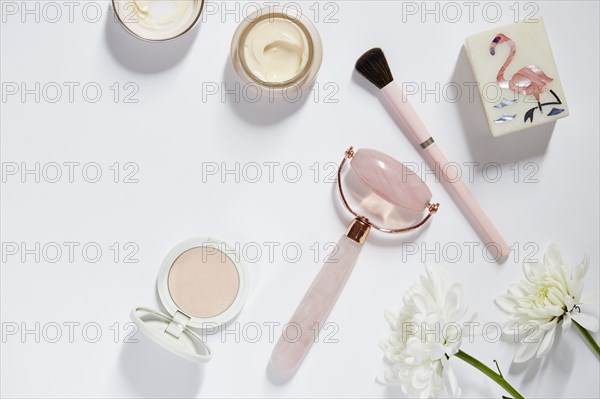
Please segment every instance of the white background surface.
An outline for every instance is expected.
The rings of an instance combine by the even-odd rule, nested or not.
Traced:
[[[324,44],[324,58],[315,95],[300,103],[263,106],[203,92],[206,86],[235,88],[228,62],[229,43],[244,4],[215,2],[197,29],[180,40],[166,44],[149,44],[133,39],[115,24],[107,1],[99,1],[103,15],[97,23],[84,21],[81,3],[69,23],[68,8],[58,1],[64,15],[55,23],[4,14],[1,32],[1,81],[20,84],[79,82],[71,104],[65,91],[57,104],[16,96],[2,100],[2,166],[79,162],[72,184],[63,165],[61,182],[35,181],[33,175],[8,176],[2,186],[2,243],[25,243],[28,248],[51,243],[78,242],[72,263],[66,250],[55,264],[43,253],[40,260],[5,254],[1,271],[2,328],[19,327],[17,335],[2,335],[1,392],[3,397],[143,397],[154,396],[205,397],[380,397],[401,395],[399,390],[378,385],[374,377],[385,368],[377,341],[387,333],[383,309],[401,303],[401,295],[424,272],[422,261],[445,264],[450,278],[464,285],[465,300],[482,321],[505,321],[492,299],[522,277],[521,262],[527,253],[539,258],[550,241],[560,244],[574,264],[587,252],[592,259],[585,288],[598,289],[599,232],[598,95],[598,2],[550,1],[534,2],[544,19],[572,115],[555,124],[493,140],[486,126],[478,97],[469,102],[466,90],[458,103],[416,94],[410,99],[448,157],[459,163],[479,162],[469,186],[515,250],[511,260],[500,266],[485,260],[482,245],[451,199],[429,176],[427,181],[442,208],[429,227],[419,235],[389,238],[372,232],[357,265],[329,320],[339,325],[335,343],[315,345],[292,381],[280,385],[265,372],[272,347],[266,326],[258,343],[236,342],[235,333],[208,337],[216,353],[212,362],[201,367],[175,357],[137,334],[138,343],[124,343],[130,308],[141,305],[159,308],[154,283],[162,258],[176,243],[194,236],[212,235],[245,248],[252,259],[258,246],[263,254],[249,266],[254,282],[247,305],[236,321],[241,331],[251,323],[286,322],[323,261],[326,243],[338,240],[350,218],[339,210],[333,183],[325,179],[348,146],[379,148],[404,161],[421,162],[420,157],[361,79],[352,73],[357,57],[372,46],[383,47],[397,79],[426,87],[474,81],[461,46],[465,36],[513,21],[515,6],[523,17],[533,10],[522,4],[500,3],[501,21],[492,24],[482,16],[483,3],[477,3],[471,22],[465,4],[458,2],[462,14],[454,24],[448,18],[403,14],[401,3],[384,1],[302,2],[307,12],[320,11],[318,25]],[[510,365],[516,346],[509,343],[463,342],[464,350],[489,364],[498,359],[508,379],[528,397],[599,397],[599,362],[573,328],[561,336],[549,358],[518,367]],[[501,389],[456,358],[455,366],[465,397],[500,397]],[[137,104],[115,102],[110,86],[116,82],[122,88],[129,81],[138,86]],[[213,162],[230,169],[240,162],[240,183],[231,175],[203,176],[202,170]],[[81,164],[97,162],[104,174],[97,184],[82,179]],[[94,81],[104,90],[97,104],[83,100],[81,86]],[[97,264],[85,260],[80,249],[87,243],[96,243],[104,251]],[[252,184],[242,170],[251,161],[263,166],[261,181]],[[137,183],[123,183],[124,163],[138,165]],[[125,243],[137,245],[136,263],[124,263]],[[503,176],[492,184],[494,168],[483,172],[485,163],[500,163]],[[282,174],[283,167],[295,161],[303,175],[293,184],[295,165]],[[93,326],[84,334],[86,322],[100,327],[102,335],[95,344]],[[265,162],[279,162],[271,183]],[[110,166],[118,161],[122,172],[116,184]],[[21,336],[22,328],[35,329],[40,322],[39,343],[34,333]],[[62,326],[59,342],[52,343],[55,323]],[[525,182],[533,161],[536,183]],[[295,264],[284,258],[295,258],[294,246],[303,251]],[[116,260],[110,246],[116,242],[122,248]],[[71,341],[66,323],[78,323]],[[322,18],[332,12],[337,22],[324,23]],[[271,258],[266,243],[276,248]],[[467,245],[475,245],[471,260]]]

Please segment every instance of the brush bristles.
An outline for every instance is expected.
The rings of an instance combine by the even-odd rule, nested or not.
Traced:
[[[356,62],[355,69],[368,80],[380,89],[381,89],[393,81],[393,76],[383,52],[380,48],[374,48],[364,53]]]

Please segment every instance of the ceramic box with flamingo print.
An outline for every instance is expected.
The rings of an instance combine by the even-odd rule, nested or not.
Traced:
[[[465,47],[471,63],[491,131],[494,136],[499,136],[557,120],[568,115],[568,108],[543,21],[540,17],[536,22],[522,22],[497,28],[471,36],[466,39]]]

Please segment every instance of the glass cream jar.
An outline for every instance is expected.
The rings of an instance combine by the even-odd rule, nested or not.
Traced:
[[[246,17],[239,25],[233,37],[231,45],[231,61],[236,72],[244,83],[255,84],[260,88],[276,95],[284,95],[288,90],[299,91],[314,82],[322,61],[322,43],[316,27],[303,15],[299,9],[276,7],[265,7],[254,12]]]
[[[115,14],[122,26],[135,37],[148,41],[167,41],[181,36],[191,30],[198,23],[203,8],[204,0],[112,0]]]

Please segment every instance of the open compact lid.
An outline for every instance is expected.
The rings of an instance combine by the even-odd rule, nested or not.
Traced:
[[[174,318],[154,310],[142,307],[133,308],[130,314],[131,318],[145,335],[164,348],[188,360],[198,362],[208,362],[212,356],[212,350],[202,339],[197,333],[181,324],[181,320],[177,320],[177,315]]]

